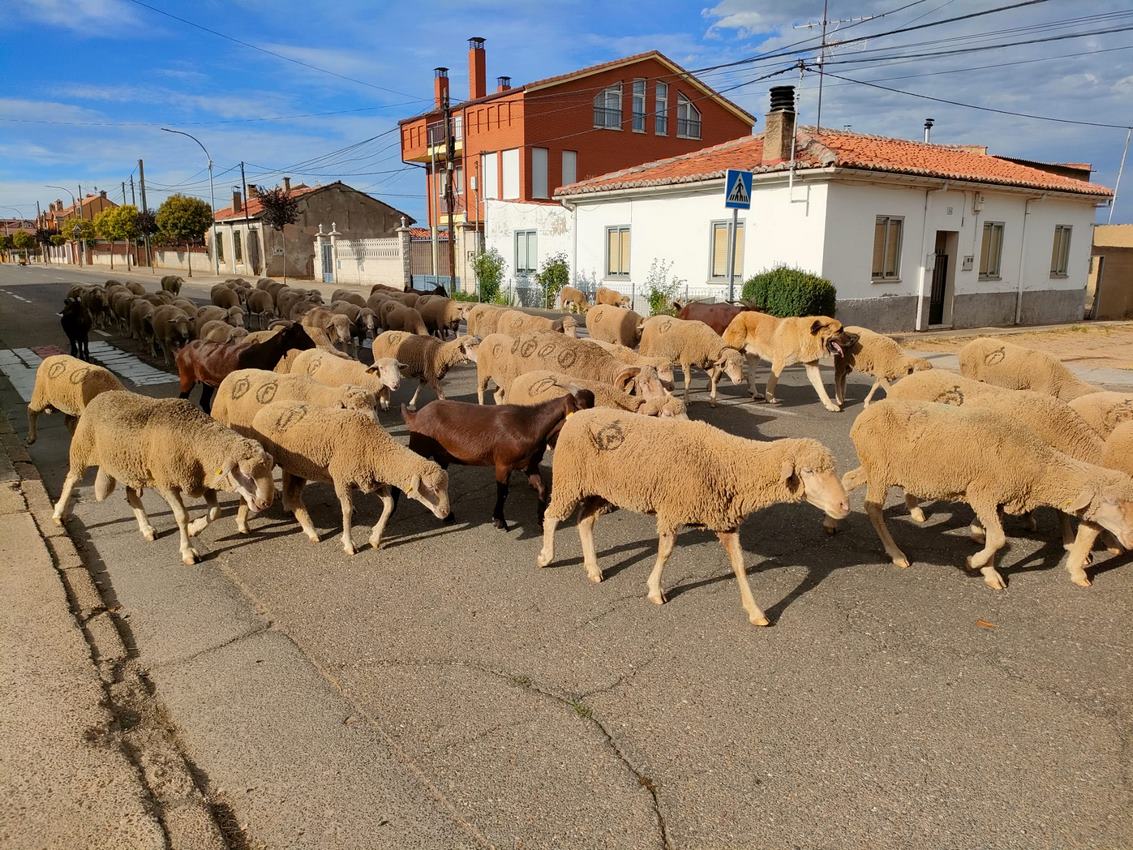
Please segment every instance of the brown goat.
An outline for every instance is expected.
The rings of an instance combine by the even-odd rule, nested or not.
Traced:
[[[547,502],[547,493],[539,468],[548,443],[553,441],[567,416],[578,410],[594,407],[594,394],[584,389],[536,405],[528,406],[508,404],[487,406],[446,400],[434,401],[415,413],[402,404],[402,416],[410,432],[409,449],[433,460],[446,470],[450,463],[475,466],[495,466],[497,497],[493,513],[493,524],[504,531],[508,529],[503,510],[508,495],[510,474],[516,470],[522,470],[538,497],[538,521],[541,526]],[[455,521],[451,512],[445,522]]]

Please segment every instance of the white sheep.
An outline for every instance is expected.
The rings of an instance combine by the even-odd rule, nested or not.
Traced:
[[[1002,339],[979,337],[964,345],[958,353],[960,371],[966,377],[1011,389],[1028,389],[1056,396],[1067,402],[1082,395],[1102,391],[1100,387],[1081,381],[1056,357],[1050,353],[1017,345]]]
[[[300,352],[291,361],[290,374],[304,375],[322,384],[334,387],[345,385],[360,386],[377,394],[382,411],[388,410],[390,393],[400,388],[401,376],[397,359],[389,357],[375,357],[374,363],[368,366],[358,361],[316,348]]]
[[[400,331],[385,331],[375,338],[372,347],[373,358],[394,358],[406,377],[417,378],[418,384],[407,406],[413,410],[422,387],[427,385],[435,394],[438,399],[445,399],[440,383],[452,367],[460,363],[476,362],[479,338],[465,335],[444,343],[438,339]]]
[[[1119,425],[1133,419],[1133,394],[1120,392],[1105,391],[1080,395],[1069,402],[1070,406],[1092,426],[1101,436],[1106,437]]]
[[[637,374],[627,373],[621,386],[592,381],[549,370],[537,370],[521,374],[512,381],[506,395],[506,403],[532,405],[584,389],[590,390],[594,395],[596,407],[614,408],[645,415],[682,418],[687,419],[687,411],[683,402],[664,391],[655,370],[644,366]],[[661,392],[654,392],[654,381],[660,388]]]
[[[396,441],[375,422],[373,417],[360,411],[324,408],[302,403],[281,401],[269,404],[256,413],[251,426],[283,471],[282,491],[284,510],[292,511],[309,540],[317,543],[319,538],[302,499],[302,491],[307,480],[333,484],[342,512],[342,547],[349,556],[356,552],[351,536],[352,505],[351,490],[377,491],[382,502],[382,512],[369,537],[371,548],[379,548],[383,532],[395,505],[391,487],[397,488],[421,503],[441,519],[449,515],[448,475],[438,464],[423,458]],[[238,522],[246,522],[246,509],[242,506]]]
[[[274,371],[254,369],[241,369],[232,372],[223,379],[214,396],[211,411],[213,418],[245,436],[256,437],[251,428],[253,417],[263,407],[275,401],[303,402],[317,407],[340,408],[365,412],[376,418],[378,399],[375,392],[360,386],[346,385],[334,387],[319,383],[304,375],[292,374],[280,374]]]
[[[182,399],[154,399],[125,391],[102,392],[85,407],[71,442],[68,473],[54,511],[54,519],[61,526],[69,514],[71,492],[90,466],[98,467],[95,488],[96,500],[103,501],[121,481],[144,538],[150,542],[156,538],[140,497],[144,487],[155,487],[170,507],[180,530],[180,553],[184,564],[195,564],[199,557],[189,540],[219,516],[216,490],[235,491],[254,512],[266,509],[274,499],[273,461],[258,442],[248,439],[221,425],[192,403]],[[209,507],[207,514],[191,523],[181,496],[204,497]]]
[[[587,330],[592,340],[617,344],[630,348],[635,348],[640,340],[645,319],[632,310],[612,305],[599,305],[588,310],[585,317]]]
[[[1006,543],[998,512],[999,505],[1010,514],[1022,514],[1044,505],[1099,524],[1114,533],[1124,546],[1133,543],[1133,479],[1122,473],[1079,461],[1055,449],[1010,416],[976,407],[887,399],[860,413],[849,433],[862,463],[842,479],[848,493],[866,483],[866,511],[892,563],[905,569],[911,562],[896,545],[884,522],[883,508],[889,488],[896,486],[918,499],[963,501],[970,505],[985,531],[985,547],[967,559],[968,568],[980,570],[988,587],[1002,590],[1005,585],[994,564],[996,554]]]
[[[43,359],[37,370],[31,398],[27,406],[28,428],[26,445],[33,445],[37,438],[37,419],[40,414],[56,411],[63,413],[68,430],[73,434],[78,418],[92,399],[103,392],[124,389],[117,377],[107,369],[67,355],[53,355]]]
[[[845,332],[856,339],[844,349],[842,354],[835,357],[835,401],[840,406],[844,404],[846,380],[851,371],[858,371],[871,375],[875,380],[864,400],[863,406],[868,407],[877,389],[881,387],[889,394],[891,383],[916,372],[932,369],[932,365],[928,360],[907,355],[891,337],[857,326],[845,326]]]
[[[710,402],[715,407],[717,395],[717,383],[721,374],[726,374],[736,385],[743,380],[744,361],[741,352],[726,345],[722,337],[702,322],[679,319],[662,315],[651,317],[644,322],[639,349],[643,355],[667,358],[672,363],[680,363],[684,378],[684,401],[688,404],[692,366],[704,370],[708,373]]]
[[[663,605],[662,572],[682,525],[699,525],[714,531],[731,560],[744,608],[752,625],[768,625],[768,620],[752,598],[737,529],[749,513],[779,503],[809,502],[836,520],[848,515],[847,497],[837,477],[832,453],[818,441],[807,439],[781,439],[764,443],[735,436],[701,422],[646,417],[603,408],[575,412],[562,427],[554,453],[552,498],[544,517],[544,544],[536,562],[543,568],[553,561],[555,528],[581,505],[578,527],[587,575],[594,583],[602,580],[593,542],[593,528],[599,515],[617,507],[656,517],[659,540],[658,556],[647,583],[649,601]]]

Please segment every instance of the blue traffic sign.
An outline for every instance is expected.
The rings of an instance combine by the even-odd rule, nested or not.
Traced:
[[[751,205],[752,179],[752,171],[729,169],[726,176],[725,187],[725,207],[731,209],[740,209],[749,210]]]

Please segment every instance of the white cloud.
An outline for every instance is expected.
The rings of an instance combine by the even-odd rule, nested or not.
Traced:
[[[130,38],[137,34],[130,29],[139,24],[136,8],[120,0],[30,0],[8,6],[6,12],[14,11],[27,19],[73,30],[77,33],[105,37]]]

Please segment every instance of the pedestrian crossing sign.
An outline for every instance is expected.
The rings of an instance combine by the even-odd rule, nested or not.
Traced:
[[[725,207],[729,209],[751,209],[752,172],[748,171],[729,169],[726,176],[725,185]]]

